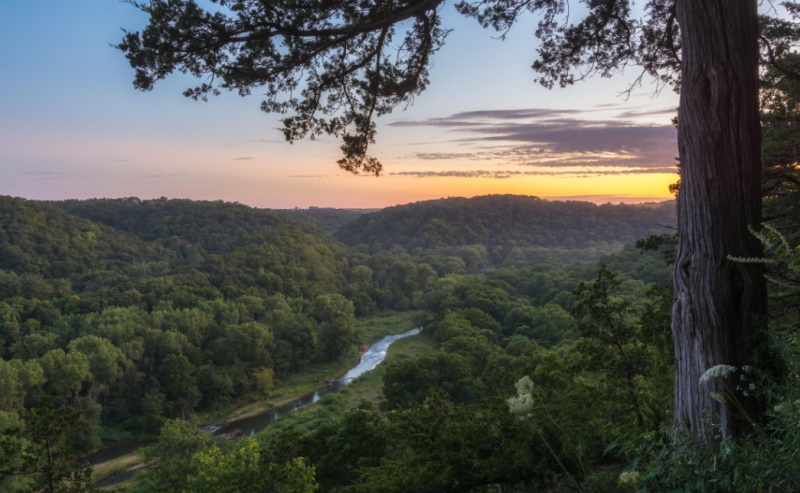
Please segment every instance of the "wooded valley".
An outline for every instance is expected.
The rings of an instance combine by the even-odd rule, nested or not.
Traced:
[[[115,444],[156,441],[129,456],[133,464],[154,464],[122,485],[126,491],[398,491],[622,491],[679,489],[724,491],[765,484],[782,491],[800,487],[794,451],[798,437],[796,287],[785,281],[774,304],[774,336],[767,344],[772,360],[744,378],[772,410],[751,441],[700,444],[676,441],[670,422],[674,362],[670,321],[674,204],[612,205],[550,201],[524,196],[487,196],[422,202],[378,211],[264,210],[233,203],[180,200],[101,199],[42,202],[0,196],[0,488],[4,491],[82,491],[93,481],[119,470],[93,471],[72,459]],[[223,442],[201,429],[256,401],[263,412],[341,375],[366,343],[416,326],[425,327],[421,334],[395,343],[385,364],[303,412],[288,416],[253,436]],[[773,231],[763,237],[779,278],[797,281],[797,222],[782,215],[787,244]]]

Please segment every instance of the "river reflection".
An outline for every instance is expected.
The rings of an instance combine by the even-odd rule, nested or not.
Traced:
[[[363,354],[359,363],[339,378],[331,381],[325,386],[314,392],[301,397],[283,406],[278,407],[267,413],[231,421],[220,427],[208,427],[209,431],[216,435],[232,433],[240,431],[242,435],[251,435],[259,431],[269,424],[292,412],[302,409],[318,401],[325,396],[340,390],[350,384],[354,379],[375,368],[385,359],[388,348],[395,341],[403,338],[419,334],[422,329],[416,328],[400,334],[387,336],[374,344]]]

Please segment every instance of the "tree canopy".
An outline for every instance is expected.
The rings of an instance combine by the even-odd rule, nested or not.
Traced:
[[[426,87],[433,54],[442,46],[450,30],[443,26],[440,12],[445,0],[368,0],[353,2],[291,0],[276,2],[245,0],[213,0],[214,8],[204,9],[192,0],[157,0],[142,2],[130,1],[150,17],[149,25],[139,32],[127,32],[118,45],[136,71],[134,87],[150,91],[157,82],[175,71],[193,74],[203,82],[184,91],[185,96],[202,100],[225,89],[247,96],[254,90],[266,92],[261,108],[268,113],[294,113],[282,119],[284,136],[289,141],[325,133],[341,137],[343,155],[338,165],[352,172],[380,173],[382,167],[378,159],[367,154],[369,145],[375,141],[375,118],[412,101]],[[483,0],[459,2],[456,7],[461,13],[503,33],[511,28],[525,10],[540,14],[535,35],[542,40],[533,68],[540,74],[536,80],[547,87],[568,85],[594,74],[609,76],[632,63],[666,84],[678,81],[680,43],[673,0],[649,1],[645,17],[639,18],[628,1],[587,2],[586,15],[576,23],[568,2],[557,0]]]
[[[566,249],[578,249],[617,243],[633,243],[639,238],[662,232],[675,225],[674,204],[669,202],[636,205],[620,204],[595,205],[587,202],[546,200],[531,196],[509,195],[489,195],[470,198],[447,198],[390,207],[371,214],[365,214],[342,226],[334,235],[339,241],[352,246],[365,245],[370,252],[387,250],[398,244],[410,252],[421,251],[436,252],[448,247],[479,245],[484,247],[493,263],[498,263],[515,248],[538,247],[554,247]]]

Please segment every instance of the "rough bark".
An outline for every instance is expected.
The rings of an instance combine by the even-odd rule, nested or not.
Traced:
[[[750,363],[751,355],[766,309],[766,289],[761,267],[757,264],[732,261],[729,256],[751,258],[761,256],[761,245],[747,227],[759,229],[761,220],[760,189],[761,176],[758,89],[757,1],[753,0],[678,0],[678,17],[682,39],[682,79],[678,134],[681,182],[678,200],[679,249],[675,270],[675,286],[672,322],[676,350],[675,417],[678,424],[693,432],[708,436],[718,423],[722,438],[740,435],[748,430],[750,417],[759,415],[758,403],[737,390],[741,368]],[[720,364],[730,365],[740,369],[725,381],[701,385],[700,378],[707,369]],[[710,396],[712,391],[729,394],[723,404]]]

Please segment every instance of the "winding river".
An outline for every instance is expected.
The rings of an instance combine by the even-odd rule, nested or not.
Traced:
[[[273,409],[269,412],[228,422],[220,427],[211,426],[206,428],[214,435],[226,434],[240,431],[242,435],[251,435],[259,431],[269,424],[292,412],[303,409],[316,402],[326,395],[339,391],[364,373],[375,368],[385,359],[388,348],[392,343],[400,339],[418,334],[422,329],[416,328],[399,334],[387,336],[370,346],[368,350],[363,354],[358,365],[352,368],[342,376],[329,382],[326,386],[284,405]]]
[[[292,412],[303,409],[318,401],[324,396],[338,391],[350,384],[354,379],[375,368],[385,359],[389,346],[395,341],[421,333],[421,328],[415,328],[402,333],[387,336],[373,344],[364,352],[358,364],[340,377],[335,379],[316,391],[303,396],[266,413],[230,421],[221,426],[208,425],[205,429],[214,435],[234,433],[245,435],[251,435],[259,431],[269,424]],[[131,452],[147,444],[134,444],[122,447],[105,449],[82,459],[91,464],[100,463]],[[135,472],[124,472],[119,474],[105,478],[92,485],[96,487],[107,487],[129,479]]]

